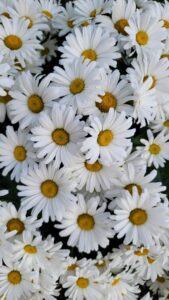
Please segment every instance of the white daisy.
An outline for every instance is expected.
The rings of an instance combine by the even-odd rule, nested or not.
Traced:
[[[92,198],[86,202],[82,195],[78,195],[78,199],[77,203],[73,203],[69,208],[68,206],[65,213],[61,224],[55,226],[58,228],[63,229],[59,234],[62,236],[70,236],[67,242],[69,246],[74,246],[78,247],[79,252],[84,252],[89,253],[94,250],[97,251],[99,246],[105,248],[109,243],[109,238],[112,238],[114,235],[112,228],[112,223],[109,218],[110,214],[105,211],[106,206],[105,202],[101,207],[98,207],[100,201],[99,197],[95,198]]]
[[[24,184],[17,187],[19,191],[18,195],[22,198],[21,207],[26,211],[33,208],[32,215],[36,216],[40,213],[42,213],[42,217],[44,222],[48,222],[49,218],[53,221],[57,220],[61,221],[65,213],[65,209],[70,205],[71,207],[74,197],[71,192],[73,192],[75,187],[75,182],[72,182],[69,175],[64,168],[57,170],[52,164],[47,167],[43,164],[39,165],[34,165],[34,167],[27,172],[29,173],[21,178],[21,183]]]
[[[74,108],[78,108],[81,112],[87,101],[94,98],[95,100],[99,99],[98,95],[103,95],[104,93],[101,86],[100,77],[100,72],[96,66],[96,62],[91,62],[90,64],[88,60],[83,61],[82,57],[69,64],[65,64],[63,69],[59,67],[54,68],[55,72],[51,76],[52,82],[53,80],[53,85],[57,94],[57,98],[62,97],[61,102],[62,103],[70,105]]]
[[[62,53],[60,62],[63,64],[72,62],[72,60],[81,57],[85,60],[94,61],[98,64],[96,65],[100,67],[108,68],[109,66],[116,67],[117,62],[116,61],[120,56],[118,49],[115,45],[117,41],[112,37],[103,29],[99,27],[89,26],[81,29],[75,27],[74,33],[70,34],[66,37],[66,41],[63,46],[58,48]]]
[[[164,134],[168,135],[169,133],[169,114],[164,114],[166,115],[160,118],[156,118],[151,124],[150,122],[150,127],[153,132],[155,133],[163,131],[164,133]]]
[[[115,216],[111,217],[115,220],[114,230],[118,233],[117,237],[121,238],[125,236],[124,243],[128,245],[131,241],[135,245],[139,246],[143,244],[145,247],[150,246],[155,244],[155,237],[159,235],[162,231],[162,227],[167,227],[167,211],[165,207],[159,205],[154,205],[154,201],[150,199],[150,195],[146,192],[139,195],[135,187],[133,190],[133,195],[126,191],[126,196],[118,200],[118,208],[114,210]]]
[[[91,127],[87,126],[83,129],[91,136],[86,138],[81,149],[85,154],[87,160],[89,160],[89,163],[93,163],[100,158],[101,163],[109,166],[115,162],[121,161],[127,156],[126,152],[126,148],[130,145],[131,142],[129,138],[134,134],[135,129],[129,129],[132,123],[131,118],[126,119],[125,111],[118,115],[112,107],[104,118],[91,117],[90,122],[90,126]]]
[[[58,16],[60,11],[61,11],[61,6],[54,0],[39,0],[39,7],[41,15],[42,16],[44,16],[48,22],[48,23],[54,27],[55,21],[56,20]]]
[[[93,19],[97,16],[101,14],[105,14],[109,12],[110,12],[111,6],[111,1],[103,0],[76,0],[75,3],[75,11],[77,15],[81,18],[81,20]]]
[[[85,133],[83,130],[84,122],[80,121],[80,116],[75,116],[75,111],[70,107],[68,108],[64,105],[54,104],[51,113],[47,114],[42,112],[39,119],[39,126],[32,128],[32,135],[31,139],[34,143],[34,147],[39,150],[37,152],[37,157],[41,159],[43,158],[43,163],[48,164],[52,162],[57,169],[62,162],[66,166],[72,165],[72,164],[75,159],[75,154],[78,156],[79,149],[81,144],[84,139]]]
[[[164,133],[162,132],[158,134],[158,135],[154,137],[152,132],[151,130],[147,130],[147,134],[148,140],[142,139],[140,140],[141,142],[144,146],[138,146],[137,149],[140,154],[141,152],[142,158],[144,158],[147,163],[148,166],[154,165],[155,168],[164,167],[166,160],[169,160],[169,135],[164,135]]]
[[[37,53],[37,50],[43,49],[43,48],[40,44],[40,43],[36,37],[36,31],[34,31],[33,27],[32,29],[28,29],[29,24],[29,20],[25,20],[15,17],[11,19],[9,19],[5,17],[1,18],[1,20],[2,24],[0,26],[0,50],[1,54],[5,56],[8,59],[12,59],[12,61],[18,61],[23,67],[25,66],[25,62],[27,62],[31,63],[34,57]]]
[[[67,33],[72,31],[75,25],[74,23],[76,15],[74,8],[74,3],[70,1],[65,3],[65,7],[62,7],[62,9],[60,13],[58,15],[55,21],[55,25],[58,30],[59,28],[59,36],[62,36],[67,34]]]
[[[1,147],[0,156],[0,168],[3,169],[2,173],[5,177],[11,171],[10,176],[12,180],[16,179],[16,182],[19,182],[20,178],[21,175],[26,173],[28,168],[32,166],[35,162],[36,160],[36,156],[33,150],[33,144],[32,142],[28,140],[28,132],[26,131],[22,131],[19,128],[17,132],[15,132],[13,127],[11,126],[7,126],[6,131],[6,136],[1,134],[0,137],[0,149]]]
[[[23,72],[18,78],[15,86],[10,93],[12,100],[8,104],[9,116],[12,123],[20,122],[20,128],[23,129],[29,126],[32,126],[37,124],[40,112],[48,110],[52,106],[52,102],[56,97],[56,93],[54,89],[49,84],[49,80],[48,76],[42,79],[41,75],[37,77],[37,76],[33,77],[30,72]]]
[[[43,59],[46,59],[46,61],[52,61],[50,60],[54,57],[56,57],[57,43],[56,39],[53,37],[51,36],[50,35],[46,41],[42,43],[43,47],[43,49],[40,53]]]
[[[158,294],[162,296],[163,295],[164,295],[167,289],[168,293],[169,293],[169,278],[167,274],[165,273],[164,272],[163,276],[157,276],[157,277],[156,281],[152,282],[147,282],[148,285],[151,291],[155,294],[158,292]]]

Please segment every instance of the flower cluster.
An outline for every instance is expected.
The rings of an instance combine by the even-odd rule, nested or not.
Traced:
[[[167,172],[169,154],[169,4],[148,0],[78,0],[66,2],[65,7],[55,0],[1,0],[0,7],[0,163],[1,178],[7,178],[5,187],[1,186],[0,219],[0,300],[52,300],[56,299],[89,300],[148,300],[157,299],[164,300],[169,298],[169,205],[165,185],[159,175],[161,168]],[[14,184],[18,199],[7,198],[12,189],[8,180]],[[46,235],[44,228],[48,228]]]

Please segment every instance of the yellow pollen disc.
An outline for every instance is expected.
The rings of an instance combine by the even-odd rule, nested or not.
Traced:
[[[98,136],[97,141],[100,146],[107,146],[112,142],[113,138],[113,134],[111,130],[103,130],[105,131],[101,131]]]
[[[96,9],[95,9],[92,11],[91,12],[89,16],[92,18],[95,18],[96,16],[96,12],[97,14]]]
[[[29,244],[27,245],[25,245],[24,248],[25,252],[29,254],[36,254],[37,252],[37,248],[36,247]]]
[[[41,55],[44,56],[48,55],[50,50],[48,49],[50,48],[45,47],[45,48],[41,50]]]
[[[92,216],[88,214],[82,214],[80,215],[79,215],[77,219],[77,223],[81,230],[83,230],[88,231],[93,229],[95,224],[95,222],[93,216]]]
[[[25,19],[28,20],[29,20],[29,22],[28,29],[32,28],[33,24],[33,23],[32,19],[28,16],[25,16]]]
[[[92,49],[86,49],[88,50],[84,50],[81,55],[84,56],[84,60],[87,59],[88,59],[92,61],[96,61],[97,57],[97,56],[96,52]]]
[[[158,276],[157,275],[157,280],[156,278],[157,282],[162,283],[164,283],[166,281],[164,277]]]
[[[44,106],[44,104],[41,97],[37,95],[31,95],[28,99],[28,104],[27,102],[29,110],[34,113],[39,113],[43,110]]]
[[[120,280],[120,278],[115,278],[112,282],[112,286],[114,286],[118,284]]]
[[[100,97],[102,100],[102,102],[98,103],[100,102],[96,102],[96,105],[101,112],[105,112],[106,113],[108,112],[110,108],[116,108],[117,106],[117,101],[116,97],[111,94],[112,93],[106,92],[105,95]]]
[[[129,218],[130,222],[134,225],[142,225],[146,223],[148,216],[146,211],[142,209],[138,208],[135,209],[130,212]]]
[[[159,145],[155,144],[151,144],[149,148],[149,152],[154,155],[158,155],[160,152],[161,151],[161,147]]]
[[[79,277],[76,282],[76,283],[78,287],[83,289],[88,287],[89,285],[89,279],[81,277]]]
[[[47,10],[43,10],[42,13],[43,14],[49,18],[51,18],[49,19],[53,18],[53,14],[49,11]]]
[[[164,22],[163,27],[168,29],[169,27],[169,20],[163,19],[161,20]]]
[[[137,32],[136,36],[136,40],[139,45],[144,46],[147,44],[148,44],[149,38],[147,33],[143,31],[138,31],[140,32]]]
[[[100,164],[97,160],[94,164],[90,164],[86,162],[85,161],[85,166],[88,171],[93,172],[99,172],[102,168],[103,167],[102,164]]]
[[[134,251],[134,254],[137,256],[147,256],[149,252],[149,250],[145,248],[141,250],[138,250]]]
[[[105,260],[99,260],[95,265],[99,268],[105,267],[106,263]]]
[[[70,92],[75,95],[80,93],[84,90],[85,86],[85,83],[83,79],[77,78],[75,79],[71,82],[69,89],[70,87]]]
[[[157,260],[151,257],[147,257],[147,260],[149,264],[152,264]]]
[[[163,54],[159,57],[162,59],[163,58],[167,58],[169,61],[169,54]]]
[[[167,120],[162,124],[166,127],[169,128],[169,120]]]
[[[17,50],[21,48],[23,43],[22,44],[22,40],[20,39],[21,38],[15,35],[9,35],[5,37],[4,40],[5,46],[11,50]]]
[[[136,187],[139,195],[143,194],[142,193],[142,187],[139,185],[133,183],[129,184],[128,185],[124,187],[126,191],[127,189],[129,191],[132,196],[133,193],[133,187]]]
[[[13,270],[13,272],[12,270],[9,274],[8,272],[8,279],[9,283],[15,285],[19,284],[22,280],[22,277],[20,272],[18,271]]]
[[[117,21],[114,25],[115,29],[119,32],[117,33],[122,33],[120,34],[127,36],[125,35],[129,35],[125,32],[125,27],[128,26],[129,26],[128,21],[127,19],[121,19]]]
[[[72,264],[66,268],[68,269],[66,270],[70,271],[74,271],[78,266],[77,264]]]
[[[24,231],[25,227],[23,222],[19,219],[15,218],[14,218],[10,220],[9,220],[6,225],[8,231],[10,232],[14,230],[16,230],[18,234],[20,234]]]
[[[67,25],[69,28],[73,28],[74,26],[74,21],[73,20],[69,20],[67,21]]]
[[[86,27],[90,25],[91,24],[87,21],[85,21],[81,23],[82,28],[83,27]]]
[[[48,198],[53,198],[58,194],[58,190],[59,190],[58,186],[54,181],[50,180],[48,180],[44,181],[41,185],[41,191],[44,196]]]
[[[9,102],[12,98],[11,96],[7,94],[6,96],[0,96],[0,103],[1,103],[5,104]]]
[[[21,162],[25,160],[26,158],[27,157],[25,148],[22,146],[16,146],[14,150],[14,156],[16,160]]]
[[[156,78],[154,77],[156,76],[149,76],[151,77],[153,81],[151,87],[150,85],[150,89],[154,88],[156,86],[157,82]],[[145,77],[144,75],[143,82],[145,82],[149,77],[147,74]]]
[[[1,15],[7,18],[10,18],[10,14],[7,12],[3,12]]]
[[[64,129],[60,128],[61,129],[57,128],[59,129],[55,129],[52,134],[52,138],[54,142],[58,145],[63,146],[69,143],[69,135]]]

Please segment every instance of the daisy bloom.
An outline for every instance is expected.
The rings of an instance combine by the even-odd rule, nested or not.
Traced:
[[[95,198],[92,198],[86,202],[83,196],[80,193],[78,196],[77,203],[72,203],[72,205],[68,207],[65,213],[61,224],[56,225],[57,228],[62,229],[59,234],[62,236],[70,236],[68,240],[68,246],[76,246],[80,252],[84,252],[89,253],[94,250],[97,251],[99,246],[105,248],[109,243],[109,238],[112,238],[114,235],[112,228],[112,223],[110,219],[110,213],[105,212],[106,206],[105,202],[101,207],[98,207],[100,201],[99,197]]]
[[[74,59],[81,57],[85,60],[94,61],[98,64],[96,65],[100,67],[108,68],[109,66],[116,67],[116,61],[120,56],[118,49],[115,45],[117,41],[112,37],[103,29],[99,27],[90,26],[80,29],[75,27],[74,33],[70,34],[66,37],[66,42],[62,45],[64,46],[57,49],[62,52],[60,63],[70,63]]]
[[[91,19],[95,19],[97,15],[109,13],[111,8],[111,1],[103,0],[76,0],[75,3],[75,11],[78,16],[81,17],[82,20]]]
[[[83,130],[84,122],[80,121],[79,116],[75,116],[75,111],[70,107],[68,108],[64,105],[54,104],[51,113],[42,112],[39,118],[39,126],[32,128],[32,135],[31,139],[34,143],[34,147],[39,150],[37,152],[37,157],[41,159],[43,158],[43,163],[48,164],[52,161],[56,169],[62,163],[66,166],[71,165],[75,159],[75,154],[79,155],[78,154],[81,144],[85,137],[85,133]]]
[[[3,168],[2,174],[5,176],[10,172],[11,172],[10,176],[12,180],[15,179],[17,183],[18,182],[19,182],[21,174],[26,173],[28,168],[32,166],[35,162],[36,157],[34,152],[33,149],[33,144],[32,142],[28,140],[28,132],[26,131],[22,131],[19,128],[17,132],[15,132],[12,126],[7,126],[6,132],[6,136],[1,134],[0,137],[0,149],[1,147],[0,156],[0,168]]]
[[[147,247],[155,244],[155,237],[162,232],[162,227],[167,227],[167,211],[165,207],[156,205],[154,203],[151,199],[149,194],[147,192],[143,193],[139,196],[136,187],[133,190],[133,195],[126,191],[126,196],[118,200],[118,208],[114,210],[115,216],[111,217],[115,220],[114,230],[118,233],[117,237],[121,238],[125,235],[124,243],[127,244],[132,243],[137,246],[143,245]]]
[[[41,55],[43,59],[45,59],[47,61],[51,61],[53,57],[56,57],[57,43],[56,39],[51,36],[49,36],[49,37],[46,41],[42,43],[43,47],[43,48],[40,52]]]
[[[32,215],[36,216],[40,213],[42,213],[42,217],[44,222],[48,222],[49,218],[53,221],[57,220],[61,221],[65,213],[65,209],[70,205],[71,206],[74,199],[72,192],[74,191],[75,185],[70,178],[70,175],[66,172],[64,168],[57,170],[52,164],[47,167],[43,164],[37,165],[36,163],[33,168],[28,171],[27,175],[21,177],[21,181],[22,185],[17,186],[19,191],[18,195],[22,198],[21,207],[26,211],[33,208]]]
[[[42,17],[43,16],[44,16],[49,24],[53,26],[54,26],[55,20],[57,19],[58,15],[61,10],[61,6],[54,0],[39,0],[39,9]]]
[[[164,135],[163,131],[154,137],[152,132],[151,130],[147,130],[147,134],[148,140],[142,139],[140,140],[141,142],[144,146],[138,146],[137,149],[140,154],[141,152],[142,158],[146,161],[148,166],[154,165],[155,168],[164,167],[166,160],[169,160],[169,135]]]
[[[169,114],[164,114],[166,115],[161,118],[156,118],[151,124],[150,122],[150,127],[153,132],[155,133],[163,131],[165,135],[168,135],[169,133]]]
[[[125,149],[129,146],[131,142],[129,138],[134,134],[135,129],[130,129],[132,122],[131,118],[126,119],[125,111],[118,115],[113,108],[110,108],[108,114],[103,118],[91,117],[89,126],[87,126],[83,129],[91,136],[84,139],[83,145],[81,149],[85,154],[86,158],[91,164],[95,162],[100,158],[100,161],[104,164],[109,166],[115,162],[122,161],[127,155]]]
[[[12,100],[8,104],[9,117],[10,117],[12,123],[16,123],[19,122],[21,130],[29,126],[32,126],[37,124],[40,112],[48,110],[52,105],[52,100],[56,99],[56,94],[54,89],[49,84],[49,80],[48,76],[42,79],[42,76],[32,76],[30,72],[23,72],[18,78],[15,86],[10,93]]]
[[[72,31],[75,25],[75,21],[76,15],[74,8],[74,3],[70,1],[65,3],[65,7],[62,7],[62,9],[60,13],[58,15],[55,21],[55,25],[58,30],[59,28],[59,36],[63,36]]]
[[[157,277],[156,281],[152,282],[149,282],[147,283],[150,289],[154,294],[158,292],[161,296],[165,294],[166,290],[167,290],[169,294],[169,278],[167,274],[165,273],[161,276],[157,276]]]

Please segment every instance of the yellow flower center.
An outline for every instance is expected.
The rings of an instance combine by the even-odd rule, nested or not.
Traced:
[[[73,271],[79,266],[76,264],[72,264],[68,266],[67,269],[69,271]]]
[[[95,267],[101,268],[106,266],[106,264],[105,260],[99,260],[95,265],[97,266]]]
[[[56,197],[57,193],[58,195],[58,190],[59,190],[58,186],[54,181],[50,180],[48,180],[44,181],[41,185],[41,191],[44,196],[48,198],[52,198]]]
[[[156,86],[157,82],[156,78],[154,77],[156,76],[151,76],[151,77],[153,81],[151,87],[150,85],[150,89],[154,88]],[[145,77],[144,75],[143,82],[145,82],[149,77],[147,74]]]
[[[155,144],[151,144],[149,148],[149,152],[154,155],[158,155],[160,152],[161,151],[161,147],[159,145]]]
[[[163,27],[168,29],[169,27],[169,21],[165,19],[162,19],[163,23],[164,21]]]
[[[137,32],[136,36],[136,40],[139,45],[143,46],[147,44],[149,40],[149,37],[147,33],[143,31],[138,31],[140,32]]]
[[[21,38],[15,35],[9,35],[5,37],[4,40],[5,46],[11,50],[17,50],[21,48],[23,44],[21,39],[19,39]]]
[[[8,95],[2,96],[0,96],[0,103],[6,104],[7,103],[10,101],[11,101],[12,97],[11,96],[7,94]]]
[[[74,21],[73,20],[69,20],[67,21],[67,25],[69,28],[73,28],[74,26]]]
[[[162,124],[166,127],[169,128],[169,120],[167,120]]]
[[[25,148],[22,146],[16,146],[14,150],[14,156],[16,160],[21,162],[25,160],[26,160],[27,154],[25,153],[27,153]]]
[[[115,278],[112,282],[112,286],[114,286],[118,284],[120,280],[120,278]]]
[[[155,258],[151,257],[147,257],[147,260],[149,264],[153,264],[156,260]]]
[[[93,11],[91,11],[89,16],[92,18],[95,18],[97,13],[95,8]]]
[[[25,245],[24,248],[25,252],[29,254],[36,254],[37,252],[37,248],[36,247],[29,244],[27,245]]]
[[[162,59],[163,58],[167,58],[169,61],[169,54],[163,54],[159,57]]]
[[[93,216],[92,216],[88,214],[81,214],[80,216],[79,214],[77,221],[78,225],[82,231],[83,230],[88,231],[93,229],[95,225],[95,222]]]
[[[31,95],[28,99],[28,107],[31,112],[35,113],[39,113],[43,110],[44,106],[44,104],[41,97],[37,95]]]
[[[76,282],[77,286],[82,289],[87,288],[89,285],[89,279],[81,277],[79,277]]]
[[[95,51],[91,49],[86,49],[88,50],[84,50],[81,55],[84,56],[84,60],[87,59],[88,59],[92,61],[96,61],[97,57],[97,55]]]
[[[19,219],[15,218],[12,218],[14,219],[10,219],[7,223],[6,226],[8,231],[10,232],[16,230],[18,235],[19,234],[20,234],[24,231],[25,227],[24,223]]]
[[[77,78],[73,80],[70,85],[70,92],[75,95],[80,93],[84,90],[85,86],[85,83],[83,79]]]
[[[130,222],[134,225],[141,225],[145,224],[148,218],[147,212],[145,210],[138,208],[135,209],[130,212],[129,218]]]
[[[114,25],[115,29],[119,32],[117,33],[121,33],[121,34],[126,36],[127,35],[128,35],[125,30],[125,27],[128,26],[129,26],[128,21],[127,19],[121,19],[117,21]]]
[[[132,196],[133,192],[133,187],[136,187],[139,195],[143,194],[142,193],[142,187],[141,186],[134,183],[133,183],[126,185],[124,188],[124,189],[129,191]]]
[[[82,28],[83,27],[86,27],[90,25],[91,24],[87,21],[85,21],[81,23]]]
[[[10,18],[10,14],[8,12],[4,12],[0,15],[5,17],[7,18]]]
[[[9,283],[15,285],[19,284],[22,280],[22,277],[20,272],[18,271],[13,270],[13,272],[12,270],[9,274],[8,272],[8,279]]]
[[[166,281],[164,277],[158,276],[157,275],[157,280],[156,278],[157,282],[162,283],[164,283]]]
[[[113,138],[113,134],[111,130],[103,130],[105,131],[101,131],[98,136],[97,141],[100,146],[107,146],[112,142]]]
[[[134,251],[134,254],[137,256],[144,256],[148,255],[149,251],[149,250],[145,248],[141,250],[138,250]]]
[[[90,164],[86,162],[85,161],[85,166],[88,171],[93,172],[99,172],[102,168],[103,167],[102,164],[100,164],[97,160],[94,164]]]
[[[49,19],[53,18],[53,14],[49,11],[47,10],[43,10],[42,13],[43,14],[49,18],[51,18]]]
[[[29,22],[28,29],[32,28],[33,24],[33,23],[32,19],[28,16],[25,16],[25,19],[28,20],[29,20]]]
[[[100,97],[102,100],[102,102],[98,103],[100,102],[96,102],[96,105],[100,111],[106,113],[108,112],[110,108],[116,108],[117,106],[117,101],[116,97],[111,94],[112,93],[106,92],[105,95]]]
[[[64,129],[60,128],[61,129],[57,128],[59,129],[55,129],[52,134],[52,138],[54,142],[58,145],[62,146],[68,144],[69,142],[69,134]]]
[[[45,47],[45,48],[41,50],[41,55],[44,56],[48,55],[50,50],[48,49],[50,48]]]

